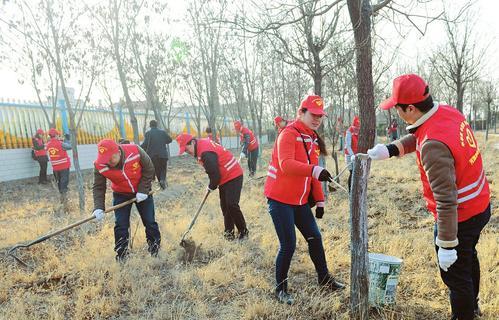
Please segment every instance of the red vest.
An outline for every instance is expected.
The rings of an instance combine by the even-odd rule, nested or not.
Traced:
[[[422,181],[424,197],[427,203],[428,210],[432,212],[437,219],[436,203],[424,169],[421,163],[421,147],[426,140],[436,140],[445,144],[451,152],[454,159],[457,192],[458,214],[458,222],[466,221],[472,217],[483,212],[489,204],[490,200],[489,186],[485,174],[482,163],[482,157],[475,138],[470,127],[465,118],[460,112],[450,106],[440,105],[438,110],[416,130],[414,134],[417,140],[417,147],[416,151],[418,164]]]
[[[69,169],[71,165],[69,155],[68,157],[67,151],[63,149],[61,141],[55,138],[51,138],[46,145],[46,149],[54,172],[55,171],[61,171],[67,169]]]
[[[222,185],[244,174],[240,165],[237,160],[230,151],[227,150],[222,146],[214,142],[209,139],[197,139],[197,157],[198,161],[202,164],[201,157],[204,152],[215,152],[218,157],[218,164],[221,177],[219,185]]]
[[[312,165],[318,165],[319,149],[316,136],[314,132],[306,127],[301,121],[297,120],[286,127],[279,135],[278,139],[274,146],[267,174],[267,178],[264,189],[264,193],[266,197],[280,202],[292,205],[302,205],[308,202],[308,198],[312,184],[314,201],[319,202],[324,201],[324,197],[321,184],[318,180],[312,178],[312,170],[313,166],[311,166],[307,176],[289,173],[284,173],[280,167],[278,155],[278,149],[290,146],[282,142],[284,136],[287,140],[291,134],[295,142],[293,146],[296,161],[308,164],[308,159],[305,152],[304,141],[308,151]]]
[[[241,128],[240,139],[242,143],[244,140],[244,136],[245,134],[249,134],[250,138],[250,141],[248,147],[248,151],[253,151],[257,149],[258,147],[258,143],[257,138],[256,138],[251,130],[245,127],[243,127]]]
[[[142,176],[142,167],[140,161],[140,154],[137,145],[133,144],[123,144],[119,146],[123,152],[123,168],[112,168],[107,165],[94,163],[95,168],[105,177],[112,182],[111,188],[114,192],[121,193],[138,193],[138,185]]]
[[[347,131],[351,132],[352,139],[351,140],[351,146],[352,150],[356,155],[358,152],[358,146],[359,128],[357,127],[351,126]],[[344,153],[348,155],[348,151],[346,147],[344,149]]]
[[[47,154],[46,150],[44,149],[39,150],[33,149],[35,156],[39,157],[40,156],[46,156]],[[41,138],[33,137],[32,139],[37,141],[38,145],[44,145],[43,140]]]

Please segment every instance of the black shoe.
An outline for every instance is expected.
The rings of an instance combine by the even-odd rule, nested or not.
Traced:
[[[157,257],[160,247],[160,245],[155,243],[150,245],[149,244],[148,251],[152,257]]]
[[[329,274],[327,276],[320,281],[319,280],[319,285],[320,285],[324,288],[332,291],[341,290],[345,289],[345,284],[341,283],[337,281]]]
[[[477,306],[475,310],[474,308],[474,316],[477,317],[481,317],[482,315],[480,308]]]
[[[254,177],[255,173],[254,172],[250,172],[249,175],[250,178]]]
[[[163,181],[163,180],[159,182],[161,189],[164,190],[167,188],[165,181]]]
[[[248,229],[244,229],[244,230],[239,232],[238,238],[239,240],[243,240],[249,237],[249,231]]]
[[[116,255],[115,259],[116,261],[117,262],[123,264],[127,261],[128,257],[128,253],[120,255]]]
[[[275,292],[275,296],[277,300],[281,303],[291,305],[294,303],[294,299],[293,298],[287,291],[283,290],[276,290]]]
[[[231,241],[235,240],[235,237],[234,230],[225,230],[223,235],[226,240]]]

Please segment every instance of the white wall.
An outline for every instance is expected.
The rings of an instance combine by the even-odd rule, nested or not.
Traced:
[[[4,182],[9,181],[33,177],[37,177],[39,173],[39,163],[31,159],[31,149],[26,148],[24,149],[14,149],[0,150],[0,182]],[[91,169],[93,166],[93,162],[97,155],[97,146],[94,144],[90,145],[78,145],[80,167],[83,169]],[[238,137],[232,137],[223,139],[223,145],[227,148],[233,149],[238,147]],[[178,146],[175,140],[174,142],[170,144],[170,152],[171,156],[176,156],[178,153]],[[48,166],[48,174],[53,173],[50,163]],[[267,138],[265,135],[262,140],[263,145],[267,142]],[[71,163],[73,164],[72,155],[72,151],[67,151],[71,158]],[[71,171],[75,171],[73,165],[71,166]]]

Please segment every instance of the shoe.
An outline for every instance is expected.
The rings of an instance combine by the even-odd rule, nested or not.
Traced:
[[[337,281],[329,274],[324,278],[323,277],[322,281],[319,281],[319,286],[320,284],[323,288],[328,289],[332,291],[342,290],[345,289],[345,284],[341,283]]]
[[[275,295],[276,299],[281,303],[289,305],[292,305],[294,302],[294,300],[292,296],[285,290],[276,290]]]
[[[250,178],[254,177],[255,173],[254,172],[250,172],[249,175]]]
[[[161,189],[164,190],[167,188],[165,181],[164,182],[163,180],[159,182],[160,186]]]
[[[474,316],[477,317],[481,317],[482,315],[480,308],[477,306],[475,310],[474,308]]]
[[[160,245],[155,243],[151,245],[149,245],[148,250],[152,257],[157,257],[160,247]]]
[[[235,240],[235,237],[234,230],[225,230],[223,235],[226,240],[231,241]]]
[[[249,237],[249,231],[248,229],[244,229],[244,230],[239,232],[238,238],[239,240],[243,240]]]

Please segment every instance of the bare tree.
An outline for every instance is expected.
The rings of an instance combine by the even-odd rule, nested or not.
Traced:
[[[485,140],[488,141],[489,135],[489,131],[491,124],[492,109],[492,105],[494,101],[497,97],[497,88],[492,81],[481,81],[479,89],[481,99],[486,105],[486,111],[485,109],[486,117],[486,131]]]

